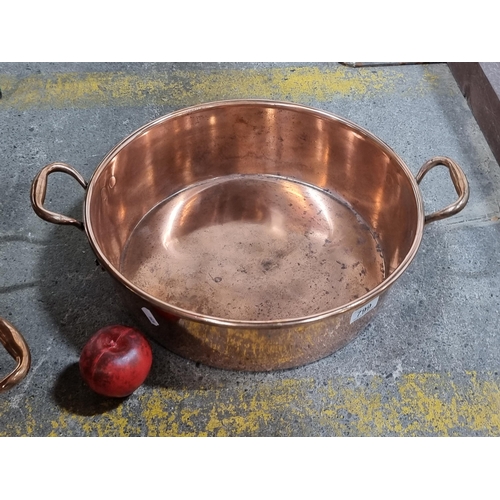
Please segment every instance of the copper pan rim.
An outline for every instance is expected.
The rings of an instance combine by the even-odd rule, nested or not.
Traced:
[[[268,329],[298,326],[316,322],[360,308],[388,290],[405,271],[413,260],[421,244],[425,218],[422,196],[417,181],[406,164],[396,152],[383,141],[366,129],[344,118],[329,112],[296,103],[263,99],[234,99],[218,101],[187,107],[162,116],[142,126],[118,143],[101,161],[89,181],[84,202],[84,228],[90,244],[98,259],[105,269],[120,283],[132,292],[159,309],[179,317],[216,326],[255,329]],[[104,171],[115,156],[126,146],[152,128],[159,124],[190,113],[219,107],[242,106],[250,105],[272,107],[298,111],[341,123],[373,142],[390,157],[395,161],[410,183],[418,212],[414,238],[411,247],[400,264],[385,280],[364,295],[341,306],[319,313],[305,316],[263,321],[230,319],[202,314],[164,302],[147,293],[126,278],[110,261],[97,243],[90,213],[90,206],[88,202],[92,197],[95,185],[94,180]]]

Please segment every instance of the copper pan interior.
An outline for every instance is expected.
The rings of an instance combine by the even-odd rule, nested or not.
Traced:
[[[211,317],[245,321],[270,321],[309,316],[330,311],[363,296],[391,276],[409,254],[423,219],[414,179],[399,158],[379,140],[361,128],[326,113],[291,104],[260,101],[232,101],[201,106],[177,112],[153,122],[124,141],[102,161],[90,183],[86,201],[86,225],[91,243],[102,261],[121,280],[147,298],[152,297],[172,311],[184,310]]]

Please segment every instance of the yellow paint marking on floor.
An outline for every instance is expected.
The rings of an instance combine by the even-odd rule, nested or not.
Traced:
[[[353,69],[340,66],[321,68],[313,66],[253,69],[189,70],[178,70],[167,73],[150,73],[140,74],[113,72],[85,73],[68,73],[44,75],[38,74],[19,79],[6,75],[0,75],[0,86],[4,95],[0,102],[0,108],[26,109],[31,108],[84,108],[107,105],[126,106],[151,104],[176,107],[229,98],[266,98],[286,100],[297,102],[326,101],[339,96],[357,97],[393,91],[396,84],[404,78],[404,74],[396,69],[379,70],[362,68]]]
[[[466,435],[500,436],[500,377],[496,374],[471,372],[459,374],[407,374],[395,380],[374,376],[362,382],[347,377],[318,382],[312,379],[289,379],[257,384],[243,388],[236,387],[212,390],[176,390],[164,388],[144,388],[112,409],[90,416],[85,416],[55,407],[53,415],[37,415],[29,402],[12,409],[7,399],[0,402],[0,436],[80,436],[269,436],[278,435],[301,436],[316,435],[339,436],[443,436]]]

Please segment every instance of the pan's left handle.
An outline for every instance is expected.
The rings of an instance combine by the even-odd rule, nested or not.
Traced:
[[[82,230],[84,229],[84,223],[73,218],[53,212],[45,208],[44,205],[46,194],[48,176],[54,172],[60,172],[68,174],[77,180],[84,189],[87,189],[87,183],[78,171],[69,165],[62,163],[57,162],[44,166],[33,180],[30,194],[32,207],[37,215],[44,220],[56,224],[61,224],[72,225]]]
[[[447,157],[434,157],[427,161],[421,168],[416,177],[417,183],[420,183],[426,174],[433,168],[438,165],[442,165],[447,167],[458,197],[456,201],[441,210],[434,212],[425,216],[425,224],[452,216],[461,211],[466,205],[468,201],[470,191],[467,179],[463,171],[454,161]]]
[[[31,356],[30,351],[26,342],[22,335],[18,332],[14,326],[5,319],[0,318],[0,341],[4,346],[7,351],[17,362],[16,368],[8,375],[0,380],[0,392],[6,391],[14,386],[24,379],[30,369],[31,363]]]

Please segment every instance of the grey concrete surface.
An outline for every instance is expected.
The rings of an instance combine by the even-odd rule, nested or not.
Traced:
[[[367,128],[387,143],[405,160],[414,174],[431,156],[448,155],[461,165],[470,181],[471,200],[461,215],[427,226],[420,250],[410,268],[395,284],[383,308],[357,339],[337,353],[311,365],[283,372],[246,374],[213,369],[180,358],[153,343],[154,365],[146,383],[126,401],[108,400],[92,394],[80,380],[77,367],[79,352],[92,332],[107,324],[137,322],[123,307],[108,275],[97,266],[85,235],[72,227],[54,226],[39,219],[30,207],[29,192],[34,175],[46,164],[57,160],[72,164],[88,179],[102,158],[116,143],[141,125],[169,111],[191,104],[181,93],[176,104],[162,103],[153,94],[135,106],[118,98],[101,104],[14,105],[12,81],[19,85],[31,77],[73,73],[160,74],[175,81],[177,72],[192,75],[247,69],[265,74],[274,68],[298,67],[332,71],[343,67],[333,64],[148,64],[0,63],[0,189],[0,313],[22,332],[31,348],[33,363],[29,376],[18,387],[0,396],[0,435],[147,435],[162,434],[221,435],[212,424],[215,412],[220,423],[227,419],[227,435],[496,435],[500,430],[496,423],[477,424],[481,399],[471,402],[471,417],[439,425],[439,414],[431,427],[424,417],[402,411],[396,416],[390,413],[402,396],[402,382],[420,374],[434,375],[436,391],[443,405],[458,395],[468,397],[471,372],[482,381],[480,397],[488,399],[484,407],[491,417],[498,408],[500,338],[498,333],[500,300],[498,241],[500,237],[500,170],[446,64],[371,69],[379,80],[365,91],[317,94],[313,88],[300,94],[303,103],[339,114]],[[66,175],[51,175],[47,203],[55,211],[81,218],[82,189]],[[440,208],[455,198],[454,190],[445,169],[434,169],[421,184],[427,212]],[[364,407],[368,413],[375,399],[389,402],[380,410],[381,426],[360,428],[363,417],[348,410],[347,397],[356,408],[362,396],[371,400]],[[249,87],[238,87],[236,78],[219,97],[252,97]],[[259,393],[261,408],[267,403],[269,419],[248,412]],[[283,86],[270,86],[270,96],[278,100],[288,99]],[[0,369],[4,374],[12,361],[3,351],[0,355]],[[235,424],[237,417],[259,420],[255,427]],[[185,75],[178,80],[181,89],[193,86]],[[161,426],[174,414],[178,427]],[[205,93],[189,97],[203,103]],[[399,427],[388,424],[390,418],[398,419]],[[195,416],[184,419],[181,408]],[[126,420],[119,429],[117,415]],[[360,69],[345,69],[350,76]],[[160,406],[164,413],[152,415]],[[291,385],[297,393],[286,392]]]

